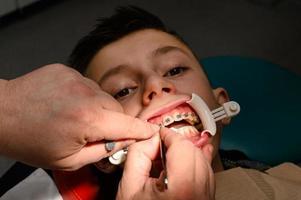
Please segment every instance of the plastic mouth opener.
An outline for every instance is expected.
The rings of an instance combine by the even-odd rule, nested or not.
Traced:
[[[188,103],[196,112],[201,120],[203,127],[204,131],[201,134],[204,132],[209,132],[213,137],[216,133],[216,124],[215,122],[219,121],[225,118],[230,118],[236,115],[240,112],[240,106],[237,102],[233,101],[230,101],[225,103],[220,107],[211,111],[210,110],[204,100],[196,94],[192,93],[192,97],[189,101],[185,102]]]
[[[230,101],[225,103],[220,107],[211,111],[210,110],[204,100],[196,94],[192,93],[192,97],[189,101],[185,102],[187,103],[195,110],[199,117],[201,121],[203,126],[203,130],[201,134],[204,132],[209,132],[213,137],[216,133],[216,122],[221,120],[225,118],[230,118],[236,115],[240,112],[240,106],[237,102],[233,101]],[[110,163],[114,165],[118,165],[124,162],[126,158],[127,152],[127,148],[126,148],[117,152],[111,156],[109,158]],[[164,146],[163,141],[160,148],[164,151],[163,146]],[[164,162],[165,152],[164,153],[164,158],[162,154],[161,158],[163,162]],[[165,162],[164,164],[166,167]]]

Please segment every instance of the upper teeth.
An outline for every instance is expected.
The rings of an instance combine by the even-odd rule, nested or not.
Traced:
[[[173,122],[177,122],[183,120],[185,120],[192,125],[193,125],[199,122],[199,118],[193,113],[174,113],[173,115],[169,116],[165,116],[163,119],[163,125],[166,126],[167,126],[173,123]]]

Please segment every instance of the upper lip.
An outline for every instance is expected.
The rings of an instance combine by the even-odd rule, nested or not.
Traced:
[[[176,96],[172,98],[169,99],[161,104],[161,106],[159,106],[155,109],[148,107],[150,108],[146,110],[152,110],[149,112],[142,112],[146,114],[143,114],[139,117],[143,120],[149,120],[149,119],[154,117],[161,116],[161,115],[170,111],[182,104],[189,100],[192,97],[190,97],[186,95],[182,95],[180,96]]]

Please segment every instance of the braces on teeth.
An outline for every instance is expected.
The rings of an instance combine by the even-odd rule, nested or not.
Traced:
[[[193,113],[185,113],[181,114],[177,114],[174,116],[165,116],[163,119],[162,125],[166,127],[167,126],[175,122],[177,122],[183,120],[187,121],[189,124],[193,125],[198,123],[199,121],[198,117]]]
[[[225,118],[230,118],[236,115],[240,112],[240,106],[237,102],[233,101],[226,102],[220,107],[211,111],[201,97],[193,93],[192,92],[192,97],[187,103],[195,110],[199,118],[197,116],[193,113],[176,114],[173,116],[166,116],[163,120],[163,126],[167,126],[177,121],[186,120],[189,124],[193,125],[202,126],[203,130],[201,134],[204,132],[209,132],[213,137],[216,132],[216,122],[221,120]],[[118,165],[124,162],[126,158],[127,152],[127,147],[117,152],[111,156],[109,158],[110,163],[114,165]],[[183,128],[182,132],[185,131],[183,127],[179,128],[180,129],[172,128],[171,129],[177,132]],[[200,118],[202,123],[199,123],[199,119]],[[192,129],[195,129],[195,127],[191,127]]]

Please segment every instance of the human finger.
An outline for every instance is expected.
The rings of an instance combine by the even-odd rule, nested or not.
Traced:
[[[212,158],[213,160],[212,155],[212,153],[214,148],[212,144],[206,144],[202,149],[203,154],[206,159],[210,165],[212,162]]]
[[[114,148],[112,151],[108,152],[105,148],[105,144],[104,142],[100,142],[90,143],[81,148],[81,150],[66,158],[61,160],[62,161],[58,161],[58,166],[63,166],[62,170],[71,171],[76,170],[88,164],[96,163],[97,162],[104,158],[109,156],[115,153],[119,150],[124,148],[134,143],[136,141],[134,140],[126,140],[122,141],[118,141],[114,142],[115,144]],[[65,162],[60,164],[59,163],[59,162]]]
[[[192,192],[194,188],[195,178],[196,173],[195,172],[196,165],[196,161],[199,149],[198,149],[188,140],[182,136],[168,129],[162,128],[160,133],[163,140],[167,148],[166,158],[167,162],[166,164],[167,170],[168,183],[168,187],[171,191],[175,191],[185,185],[185,189],[181,192],[186,195]]]
[[[84,79],[82,79],[86,85],[87,85],[93,90],[98,91],[96,90],[101,90],[100,86],[94,81],[91,79],[85,77],[81,77]]]
[[[155,134],[159,132],[159,126],[152,124],[122,113],[105,109],[101,109],[97,114],[97,118],[92,126],[91,124],[92,129],[89,131],[87,131],[88,137],[95,141],[104,139],[107,140],[113,140],[134,139],[138,140],[141,139],[145,139],[149,138]]]
[[[149,179],[150,177],[150,173],[152,165],[152,162],[155,158],[158,152],[159,144],[159,137],[160,136],[156,135],[151,138],[147,140],[141,141],[134,144],[129,147],[127,158],[124,169],[122,178],[119,187],[122,193],[126,192],[126,194],[129,197],[138,192],[141,191]]]

